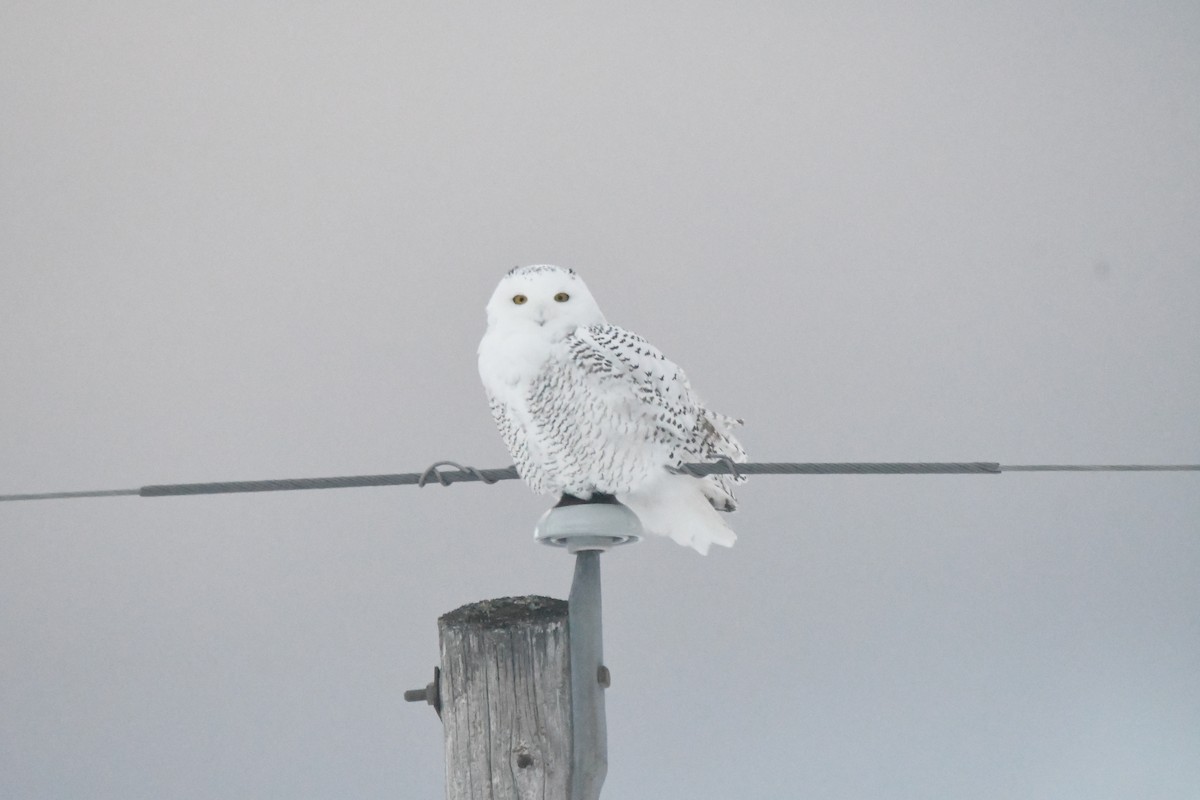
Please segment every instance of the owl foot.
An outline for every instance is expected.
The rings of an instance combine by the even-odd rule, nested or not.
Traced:
[[[596,492],[591,495],[590,499],[584,499],[567,493],[563,493],[562,497],[555,507],[559,507],[586,504],[619,504],[617,499],[614,495]]]

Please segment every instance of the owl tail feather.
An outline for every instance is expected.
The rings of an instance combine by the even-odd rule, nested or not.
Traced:
[[[647,533],[668,537],[681,545],[691,547],[704,556],[712,543],[731,548],[738,537],[725,523],[720,513],[714,509],[702,487],[701,480],[690,476],[663,472],[663,476],[651,484],[625,495],[619,495],[618,499],[634,511]]]

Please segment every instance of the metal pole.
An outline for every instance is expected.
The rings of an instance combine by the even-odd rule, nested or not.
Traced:
[[[608,669],[603,666],[600,561],[600,550],[581,550],[576,553],[576,561],[568,608],[568,623],[570,654],[570,677],[573,739],[570,800],[598,800],[607,770],[607,739],[604,692],[609,683]]]
[[[610,495],[596,494],[587,502],[572,501],[566,497],[540,519],[535,529],[535,538],[546,544],[565,548],[577,558],[568,605],[568,643],[570,654],[571,736],[571,770],[569,800],[598,800],[607,772],[607,737],[604,691],[610,684],[609,670],[603,665],[600,556],[607,549],[641,540],[642,528],[636,515]]]

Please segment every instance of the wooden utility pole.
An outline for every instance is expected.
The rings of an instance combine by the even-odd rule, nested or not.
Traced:
[[[441,657],[440,692],[446,759],[446,800],[562,800],[568,797],[571,771],[571,692],[567,601],[529,595],[487,600],[458,608],[438,619]]]
[[[440,665],[427,688],[405,692],[406,701],[424,700],[436,708],[444,725],[446,800],[597,800],[607,772],[607,744],[604,692],[611,680],[603,661],[599,554],[613,547],[638,541],[642,530],[635,514],[608,495],[598,495],[589,501],[562,502],[539,520],[534,537],[548,545],[566,548],[576,562],[569,602],[540,596],[510,597],[471,603],[439,618]]]

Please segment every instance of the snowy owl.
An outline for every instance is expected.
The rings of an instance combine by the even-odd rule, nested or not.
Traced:
[[[666,536],[705,555],[712,543],[731,547],[737,537],[717,511],[734,511],[733,476],[716,475],[699,478],[667,470],[683,463],[730,459],[744,462],[747,455],[731,431],[742,422],[706,409],[694,393],[682,370],[642,337],[608,323],[585,284],[573,270],[549,265],[515,267],[504,276],[487,305],[487,328],[478,348],[479,370],[496,423],[522,478],[538,493],[560,493],[586,500],[597,494],[613,495],[635,512],[647,532]]]

